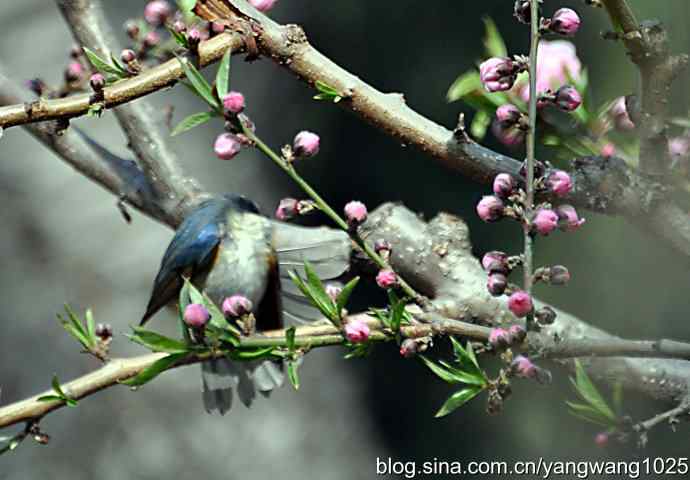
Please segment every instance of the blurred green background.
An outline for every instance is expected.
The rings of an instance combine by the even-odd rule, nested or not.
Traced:
[[[599,449],[592,440],[598,429],[567,415],[563,401],[573,397],[565,372],[554,366],[554,386],[547,388],[517,383],[502,415],[487,417],[482,397],[444,420],[432,417],[451,390],[416,361],[401,359],[393,346],[378,347],[368,359],[343,361],[337,348],[311,353],[302,368],[302,388],[298,393],[287,387],[248,410],[240,406],[224,418],[207,416],[202,410],[197,366],[173,371],[137,392],[115,387],[48,417],[41,425],[54,438],[47,447],[26,442],[15,454],[0,458],[0,479],[68,478],[77,479],[235,478],[342,479],[375,477],[376,457],[400,460],[515,460],[642,459],[648,456],[688,456],[688,427],[682,424],[676,434],[663,427],[651,433],[649,446],[641,451],[632,443]],[[132,226],[123,223],[113,198],[70,169],[19,129],[10,129],[0,141],[0,243],[3,332],[0,336],[0,405],[15,401],[47,388],[53,373],[65,381],[97,367],[59,327],[54,317],[65,301],[79,308],[93,307],[98,321],[111,323],[117,332],[112,353],[128,356],[143,352],[120,335],[139,318],[171,231],[136,213]],[[399,144],[333,105],[311,101],[314,92],[267,59],[250,64],[234,59],[232,86],[244,93],[260,134],[275,146],[288,142],[302,128],[322,135],[321,153],[297,167],[338,208],[351,198],[364,201],[372,208],[385,201],[399,201],[428,218],[443,210],[459,215],[469,223],[477,256],[490,249],[520,250],[520,238],[513,224],[481,225],[474,214],[474,203],[486,189],[442,168],[423,154]],[[281,0],[271,14],[278,22],[303,24],[311,42],[330,58],[385,92],[403,92],[410,107],[451,128],[463,105],[445,103],[445,92],[457,75],[473,67],[482,55],[483,15],[494,18],[513,54],[527,51],[526,30],[512,19],[512,0],[485,0],[481,2],[352,0],[325,3],[305,0]],[[630,338],[690,338],[688,284],[689,261],[620,219],[587,214],[587,227],[572,235],[556,235],[538,243],[537,263],[561,262],[570,268],[574,278],[567,289],[540,289],[542,297],[608,331]],[[0,65],[18,82],[38,75],[55,84],[60,80],[72,39],[52,1],[0,2]],[[271,163],[250,150],[229,163],[216,161],[210,145],[222,127],[218,122],[172,140],[188,170],[212,190],[249,194],[270,213],[281,197],[300,193]],[[562,5],[578,9],[584,26],[574,41],[589,72],[593,97],[602,102],[634,91],[638,77],[620,45],[601,40],[599,33],[607,28],[605,13],[574,0],[544,2],[547,14]],[[674,50],[690,52],[690,3],[686,0],[642,1],[631,1],[641,18],[659,18],[670,27]],[[75,121],[119,154],[130,155],[111,113],[101,118]],[[180,87],[152,96],[161,107],[174,103],[176,120],[201,108],[196,98]],[[124,43],[120,24],[143,11],[144,1],[106,0],[106,10]],[[624,406],[636,419],[651,416],[666,407],[627,392]],[[687,112],[689,76],[680,77],[671,102],[676,114]],[[172,320],[162,313],[151,326],[170,331]],[[358,297],[360,308],[381,299],[374,293]],[[487,137],[489,147],[503,148]]]

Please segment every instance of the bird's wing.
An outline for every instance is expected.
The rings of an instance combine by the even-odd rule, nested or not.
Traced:
[[[323,282],[334,281],[348,270],[352,245],[348,236],[345,232],[325,227],[316,228],[304,227],[274,221],[273,243],[278,256],[281,283],[282,305],[285,319],[287,324],[304,323],[320,319],[322,316],[292,281],[289,275],[290,271],[296,272],[299,276],[305,277],[304,262],[308,261],[313,267],[316,273]]]
[[[152,293],[145,313],[140,323],[142,325],[161,308],[176,298],[183,283],[182,275],[192,276],[206,269],[215,258],[219,244],[223,236],[225,204],[215,201],[209,201],[190,214],[182,223],[176,232],[163,257],[160,269],[155,279]]]

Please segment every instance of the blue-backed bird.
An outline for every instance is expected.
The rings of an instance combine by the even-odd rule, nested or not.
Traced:
[[[257,331],[282,328],[284,324],[305,323],[319,319],[320,315],[290,280],[288,272],[293,271],[303,275],[304,260],[310,261],[321,280],[335,279],[344,273],[349,264],[351,244],[346,233],[332,229],[300,227],[270,220],[260,214],[256,204],[242,196],[226,194],[204,202],[189,214],[179,226],[163,257],[146,311],[141,321],[142,325],[164,306],[176,300],[186,276],[219,307],[224,298],[237,294],[245,296],[253,303]],[[235,362],[225,359],[217,359],[202,363],[202,384],[204,405],[207,411],[227,412],[232,404],[234,388],[243,404],[249,406],[258,392],[267,395],[283,383],[282,367],[271,361]]]

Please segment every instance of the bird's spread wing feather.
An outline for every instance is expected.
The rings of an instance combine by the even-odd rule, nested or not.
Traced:
[[[273,244],[277,253],[280,270],[283,313],[287,324],[304,323],[320,319],[322,316],[290,279],[289,272],[294,271],[300,276],[305,277],[304,262],[308,261],[323,282],[334,281],[348,270],[351,251],[351,241],[345,232],[325,227],[317,228],[309,228],[278,222],[273,222],[274,228]]]

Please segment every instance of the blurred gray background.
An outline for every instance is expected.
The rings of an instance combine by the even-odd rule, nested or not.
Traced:
[[[568,416],[563,401],[573,396],[564,373],[557,369],[553,388],[519,383],[502,416],[488,417],[480,398],[444,420],[432,418],[450,390],[415,361],[401,359],[393,346],[378,347],[367,360],[342,360],[343,350],[329,349],[309,354],[302,369],[302,389],[297,393],[288,386],[249,410],[239,406],[224,418],[205,415],[200,405],[198,366],[178,369],[134,393],[123,387],[109,389],[46,418],[41,425],[53,437],[48,447],[27,442],[13,454],[0,457],[0,479],[70,478],[75,479],[237,478],[342,479],[374,477],[376,457],[400,460],[493,460],[639,459],[649,456],[688,456],[688,427],[683,424],[675,435],[666,429],[652,432],[648,449],[638,450],[631,444],[599,449],[592,442],[598,428]],[[113,354],[132,355],[144,352],[121,336],[141,315],[161,256],[173,232],[135,212],[133,224],[126,225],[115,207],[115,198],[76,173],[19,129],[10,129],[0,141],[0,284],[3,330],[0,336],[0,404],[12,402],[46,389],[54,373],[65,382],[97,366],[58,325],[55,316],[66,302],[79,309],[93,307],[97,321],[111,323],[116,331]],[[321,133],[322,153],[298,167],[337,208],[350,199],[363,200],[372,208],[384,201],[400,201],[429,218],[441,210],[456,213],[469,222],[477,255],[489,249],[519,250],[518,229],[478,224],[473,212],[475,202],[485,189],[443,169],[419,152],[404,148],[334,106],[311,101],[313,92],[268,60],[247,64],[236,58],[232,66],[233,88],[243,91],[260,133],[274,146],[287,142],[302,128]],[[511,19],[512,2],[384,1],[351,0],[327,3],[302,0],[281,0],[271,15],[279,21],[303,24],[313,44],[340,64],[384,91],[404,92],[410,106],[450,127],[462,105],[445,103],[445,91],[458,74],[472,67],[482,54],[483,15],[493,16],[514,53],[527,51],[526,32]],[[574,277],[568,289],[543,289],[541,296],[607,330],[628,337],[690,339],[688,284],[689,263],[620,219],[588,215],[588,225],[575,235],[556,235],[539,244],[538,263],[559,262],[570,267]],[[72,40],[53,2],[42,0],[0,1],[0,65],[19,82],[39,75],[53,84],[60,80]],[[212,124],[172,140],[188,170],[212,190],[249,194],[271,213],[279,198],[299,193],[268,160],[249,150],[231,162],[217,162],[210,147],[222,125]],[[581,57],[589,69],[594,98],[601,101],[632,92],[636,84],[635,71],[618,45],[600,40],[597,33],[606,28],[604,13],[571,0],[584,19],[584,28],[575,40]],[[660,17],[671,27],[675,50],[690,51],[690,4],[687,0],[639,1],[632,2],[644,16]],[[81,119],[75,122],[119,154],[130,156],[111,113],[99,119]],[[160,107],[175,104],[175,121],[201,107],[198,100],[182,88],[153,95]],[[108,0],[105,5],[115,27],[143,10],[144,1]],[[627,393],[625,409],[637,418],[651,416],[663,407]],[[688,74],[680,78],[673,102],[679,114],[687,112]],[[360,308],[382,300],[373,289],[359,293]],[[161,313],[151,327],[171,331],[172,320]],[[565,2],[548,1],[549,12]]]

